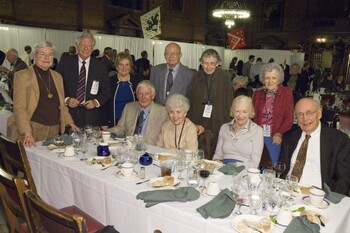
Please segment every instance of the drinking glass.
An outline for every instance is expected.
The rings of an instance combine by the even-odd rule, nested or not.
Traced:
[[[248,200],[251,210],[252,208],[251,214],[256,215],[257,215],[257,210],[261,207],[262,203],[262,195],[260,191],[258,190],[250,190],[248,194]]]
[[[179,172],[179,174],[177,178],[180,180],[184,180],[183,176],[182,178],[182,173],[186,167],[186,162],[184,158],[182,157],[180,157],[177,161],[176,167],[178,172]]]
[[[246,180],[242,178],[242,176],[237,174],[232,177],[232,192],[234,193],[235,201],[238,207],[237,211],[234,213],[237,215],[241,215],[240,209],[242,205],[245,201],[246,200],[247,192],[248,188]]]
[[[201,165],[203,163],[205,156],[204,151],[203,149],[199,149],[195,152],[196,158],[195,158],[197,166]]]
[[[276,177],[276,171],[271,169],[264,169],[262,175],[263,173],[263,181],[266,185],[267,188],[271,188],[274,180]]]
[[[199,184],[199,179],[198,170],[194,168],[188,168],[187,171],[187,185],[190,187],[197,188]]]
[[[87,125],[84,127],[84,131],[86,135],[88,140],[90,141],[92,136],[93,130],[93,126],[91,125]]]
[[[88,150],[89,146],[89,139],[87,137],[83,137],[80,142],[80,150],[83,155],[81,159],[79,160],[83,161],[88,159],[86,157],[85,155]]]
[[[97,144],[98,140],[101,136],[101,130],[99,126],[96,126],[92,128],[92,136],[94,139],[94,143],[92,144],[96,145],[98,144],[98,142]]]
[[[293,199],[292,195],[296,188],[297,188],[299,179],[298,178],[297,176],[293,175],[287,175],[286,177],[286,181],[289,187],[290,193],[291,191],[291,195],[290,199],[293,200]]]
[[[281,175],[285,170],[286,168],[286,164],[283,162],[279,162],[281,161],[277,162],[276,162],[273,167],[277,174],[277,178],[279,179]]]
[[[201,164],[199,168],[199,176],[201,177],[203,181],[201,186],[198,187],[201,189],[206,189],[205,180],[209,177],[210,173],[210,170],[204,165],[206,164]]]
[[[72,133],[70,134],[72,138],[74,149],[76,154],[78,154],[80,150],[80,145],[83,135],[82,131],[78,130],[72,130]]]
[[[291,196],[290,188],[287,182],[282,182],[281,184],[280,182],[279,189],[280,187],[278,194],[280,201],[281,202],[280,205],[281,208],[285,206],[286,206],[287,202],[286,202]]]

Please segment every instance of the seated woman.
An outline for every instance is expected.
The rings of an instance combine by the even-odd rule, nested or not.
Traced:
[[[156,144],[157,146],[162,147],[166,149],[182,149],[196,151],[198,148],[198,144],[196,127],[194,123],[186,117],[188,111],[190,107],[189,101],[185,96],[178,94],[173,94],[167,98],[166,103],[166,109],[169,115],[170,120],[164,123],[162,127],[161,133]]]
[[[264,145],[262,128],[251,120],[255,114],[252,99],[249,97],[242,95],[234,98],[230,111],[230,115],[233,119],[231,122],[223,124],[220,130],[216,149],[213,160],[219,160],[225,163],[236,162],[243,162],[246,168],[258,168],[260,161]]]

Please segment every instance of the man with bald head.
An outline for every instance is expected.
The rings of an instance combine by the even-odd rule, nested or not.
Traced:
[[[279,160],[285,163],[287,168],[284,175],[295,175],[299,177],[301,183],[308,186],[315,186],[323,189],[324,182],[328,185],[332,191],[344,194],[347,194],[349,190],[350,180],[350,140],[347,135],[340,131],[321,124],[320,120],[322,116],[322,109],[318,102],[310,98],[303,98],[296,103],[295,112],[298,122],[299,128],[290,131],[284,134],[282,142],[282,147]],[[303,149],[306,154],[301,152]],[[300,167],[303,162],[304,165]]]
[[[160,64],[151,68],[151,73],[150,80],[153,84],[155,86],[156,92],[155,102],[162,105],[165,105],[166,98],[170,95],[174,94],[178,94],[187,95],[188,88],[191,82],[193,73],[188,67],[181,64],[180,60],[182,55],[181,48],[177,43],[171,42],[165,48],[164,56],[165,56],[166,63]]]

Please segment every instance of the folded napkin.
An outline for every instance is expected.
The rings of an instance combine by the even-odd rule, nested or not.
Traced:
[[[235,201],[232,193],[229,189],[225,188],[227,189],[222,190],[219,194],[210,201],[202,206],[196,209],[202,216],[203,217],[207,219],[208,217],[215,218],[225,218],[229,216],[232,212],[235,207]]]
[[[245,167],[243,165],[241,166],[236,166],[238,167],[228,164],[226,165],[225,165],[219,169],[218,170],[224,174],[227,175],[233,175],[235,173],[239,173],[243,170],[244,170]]]
[[[183,187],[173,190],[161,190],[147,191],[139,193],[136,197],[137,199],[141,199],[142,200],[146,203],[146,207],[150,207],[163,202],[168,202],[175,201],[182,202],[193,201],[199,199],[200,195],[199,191],[191,187]]]
[[[64,145],[71,145],[72,143],[72,139],[68,134],[65,134],[61,135],[61,136],[64,141]],[[51,137],[45,140],[42,144],[43,146],[47,146],[53,144],[54,144],[54,138],[58,137],[56,136],[52,137]]]
[[[324,187],[323,191],[324,190],[326,194],[325,193],[325,198],[329,200],[331,202],[335,204],[337,204],[345,197],[346,197],[345,195],[331,191],[329,187],[326,183],[324,183]]]
[[[306,216],[301,216],[299,217],[294,217],[293,219],[285,230],[284,233],[316,233],[320,232],[320,227],[318,224],[312,223],[312,222],[308,220]]]

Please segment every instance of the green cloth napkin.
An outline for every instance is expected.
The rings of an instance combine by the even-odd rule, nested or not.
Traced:
[[[320,226],[317,224],[313,223],[308,220],[306,216],[302,216],[298,217],[294,217],[293,219],[285,230],[284,233],[316,233],[320,232]]]
[[[218,170],[224,174],[227,175],[233,175],[235,173],[240,173],[245,168],[244,165],[240,166],[237,167],[229,164],[225,165],[219,169]]]
[[[324,190],[326,194],[325,193],[325,198],[329,200],[331,202],[335,204],[337,204],[345,197],[346,197],[345,195],[331,191],[329,187],[325,182],[324,185]]]
[[[226,188],[226,189],[222,190],[219,194],[210,201],[202,206],[196,209],[206,220],[208,217],[215,218],[224,218],[229,217],[235,207],[235,201],[233,195],[233,193]]]
[[[61,136],[64,141],[64,145],[70,145],[72,144],[72,140],[71,136],[68,135],[68,134],[65,134],[61,135]],[[45,140],[42,144],[44,146],[48,146],[52,144],[54,144],[54,138],[55,138],[59,135],[52,137],[51,137]]]
[[[183,187],[173,190],[161,190],[147,191],[139,193],[136,197],[137,199],[141,199],[142,200],[146,203],[145,207],[150,207],[163,202],[168,202],[175,201],[182,202],[193,201],[199,199],[200,195],[199,191],[195,189],[192,187]]]

